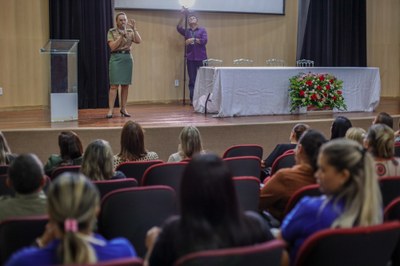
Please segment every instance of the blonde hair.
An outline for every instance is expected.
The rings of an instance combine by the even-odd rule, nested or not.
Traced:
[[[364,150],[360,144],[352,140],[344,139],[337,139],[329,142],[323,145],[320,152],[325,156],[327,163],[336,169],[337,171],[348,170],[350,174],[349,178],[336,195],[327,197],[330,200],[334,199],[335,203],[344,201],[344,211],[333,223],[331,227],[342,227],[365,226],[378,224],[382,222],[382,199],[377,177],[374,167],[374,162],[372,157],[368,152]]]
[[[7,155],[11,153],[11,152],[6,139],[2,132],[0,130],[0,165],[4,165],[7,164]]]
[[[57,255],[63,264],[85,264],[97,262],[96,254],[93,248],[89,242],[90,237],[80,232],[83,231],[92,231],[95,225],[96,219],[96,213],[100,199],[98,190],[84,175],[77,173],[67,172],[58,177],[50,186],[48,192],[48,209],[50,220],[54,222],[63,235],[57,250]],[[64,225],[67,219],[72,219],[76,221],[77,225],[77,231],[65,231]]]
[[[195,154],[201,152],[203,149],[201,136],[199,130],[194,126],[188,126],[183,128],[181,132],[179,137],[180,141],[180,155],[184,158],[190,158]]]
[[[362,145],[363,145],[364,137],[365,139],[366,132],[363,128],[357,127],[351,127],[346,131],[345,138],[353,140],[357,142]]]
[[[113,166],[113,153],[110,144],[106,141],[101,139],[97,139],[90,143],[87,147],[84,153],[83,159],[80,171],[90,179],[93,180],[100,180],[111,179],[114,173]]]
[[[373,155],[375,157],[383,158],[388,159],[394,157],[394,131],[388,126],[384,124],[379,124],[379,123],[371,126],[368,131],[366,139],[367,139],[368,149]]]

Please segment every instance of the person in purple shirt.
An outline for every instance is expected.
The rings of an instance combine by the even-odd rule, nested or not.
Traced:
[[[188,14],[188,22],[189,26],[185,31],[184,18],[187,14],[188,10],[184,8],[182,14],[185,14],[180,19],[177,26],[177,30],[181,35],[185,37],[186,53],[187,69],[189,77],[190,102],[192,105],[194,87],[198,68],[203,65],[203,60],[207,59],[206,46],[208,40],[206,28],[198,26],[198,19],[196,15],[192,14]]]
[[[290,258],[291,266],[295,264],[298,250],[306,239],[312,234],[324,229],[333,228],[349,228],[359,226],[369,226],[382,223],[383,218],[382,213],[382,200],[377,177],[374,171],[374,166],[372,156],[355,141],[340,138],[332,140],[321,147],[318,159],[318,169],[315,175],[320,188],[324,195],[320,197],[304,197],[289,214],[284,218],[281,228],[281,237],[287,242],[290,253]]]
[[[100,196],[96,187],[88,178],[81,174],[77,173],[68,172],[57,177],[48,190],[48,208],[49,222],[46,227],[45,233],[41,237],[36,240],[37,247],[33,247],[25,248],[15,253],[5,265],[10,266],[37,265],[45,266],[47,265],[74,264],[93,264],[99,262],[132,257],[137,257],[136,252],[128,240],[124,238],[116,238],[108,240],[97,234],[93,233],[96,222],[96,218],[100,207]]]

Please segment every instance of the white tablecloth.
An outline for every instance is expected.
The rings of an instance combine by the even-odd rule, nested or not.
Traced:
[[[201,67],[198,71],[194,92],[194,98],[193,105],[196,112],[204,112],[204,107],[207,96],[209,95],[209,99],[207,107],[207,112],[217,113],[217,117],[245,116],[250,115],[290,114],[290,101],[288,91],[290,85],[289,78],[300,73],[327,73],[335,75],[337,78],[343,80],[343,94],[347,107],[347,112],[364,111],[373,111],[379,103],[380,97],[380,81],[379,68],[363,67],[314,67],[310,68],[292,67]]]

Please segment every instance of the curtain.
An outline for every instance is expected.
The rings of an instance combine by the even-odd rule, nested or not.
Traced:
[[[78,103],[79,108],[103,108],[108,106],[108,91],[109,87],[108,66],[109,53],[106,34],[113,24],[113,0],[49,0],[50,34],[50,39],[75,39],[79,40],[78,51]]]
[[[304,36],[300,36],[303,32],[299,31],[298,41],[300,42],[297,58],[313,60],[316,66],[366,66],[367,62],[366,43],[366,0],[300,0],[299,3],[299,17],[303,14],[307,14],[304,32]],[[304,11],[308,7],[308,12]]]

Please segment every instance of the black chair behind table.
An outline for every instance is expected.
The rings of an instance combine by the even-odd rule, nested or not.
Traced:
[[[0,165],[0,175],[7,175],[8,173],[9,165]]]
[[[379,178],[379,182],[382,195],[383,203],[385,207],[396,198],[400,196],[400,176],[392,176],[388,177],[383,177]]]
[[[79,172],[81,166],[79,165],[70,165],[66,166],[61,166],[54,169],[50,176],[51,180],[54,180],[55,178],[63,173],[68,172]]]
[[[320,186],[318,184],[315,184],[311,185],[305,186],[297,190],[289,199],[286,205],[284,212],[286,216],[296,205],[304,196],[319,196],[323,194],[320,190]]]
[[[282,240],[272,240],[256,245],[221,249],[201,251],[188,254],[178,259],[174,264],[174,266],[200,266],[204,265],[211,266],[218,266],[222,265],[227,266],[251,265],[252,266],[277,266],[281,265],[281,260],[282,254],[285,244]]]
[[[100,262],[98,262],[94,265],[99,266],[142,266],[143,264],[143,260],[140,258],[123,258],[125,259],[108,260],[110,261]],[[75,265],[78,266],[85,266],[87,265],[78,264],[80,265]],[[94,264],[89,264],[86,266],[90,266]]]
[[[45,229],[45,227],[48,221],[48,216],[30,216],[28,217],[14,218],[5,220],[0,223],[0,262],[2,266],[14,252],[24,247],[32,245],[37,237],[41,236]]]
[[[136,179],[132,178],[125,178],[125,179],[105,180],[100,180],[92,181],[96,186],[98,189],[100,193],[101,198],[102,198],[108,193],[118,189],[127,188],[137,187],[138,185]]]
[[[146,254],[145,239],[147,231],[154,226],[161,226],[168,217],[177,213],[176,196],[175,192],[172,188],[165,186],[151,186],[149,187],[142,187],[119,189],[109,193],[104,197],[101,203],[101,209],[98,220],[99,233],[108,239],[119,237],[125,237],[132,243],[137,252],[138,256],[142,257]]]
[[[396,142],[394,148],[394,152],[396,157],[400,157],[400,142]]]
[[[151,166],[157,164],[163,163],[163,161],[161,160],[150,160],[148,161],[132,161],[126,162],[119,164],[116,168],[117,171],[120,171],[124,173],[126,177],[133,178],[137,180],[139,186],[141,184],[141,180],[145,171]]]
[[[388,265],[389,261],[393,260],[392,265],[398,265],[393,263],[396,262],[396,246],[400,238],[400,222],[395,221],[374,226],[339,229],[326,229],[318,232],[310,236],[302,245],[298,252],[295,264],[297,266],[312,266],[316,265],[333,266],[342,265],[347,266],[360,265]]]
[[[389,221],[398,220],[400,221],[400,197],[397,197],[390,203],[385,207],[384,212],[384,217],[385,221]]]
[[[245,176],[241,177],[234,177],[233,179],[239,204],[242,210],[249,210],[253,211],[258,212],[260,192],[260,183],[259,179],[251,176]]]
[[[223,158],[227,158],[243,156],[255,156],[262,160],[263,156],[263,149],[260,145],[252,144],[240,144],[242,145],[237,145],[229,147],[223,154]]]
[[[223,159],[226,163],[231,172],[234,177],[243,176],[252,176],[258,178],[259,178],[261,169],[261,163],[259,158],[255,156],[242,156],[238,157],[226,158]]]
[[[277,172],[279,170],[283,168],[290,168],[296,164],[295,159],[295,154],[294,150],[290,150],[290,152],[288,151],[276,158],[272,165],[271,170],[271,176]]]

